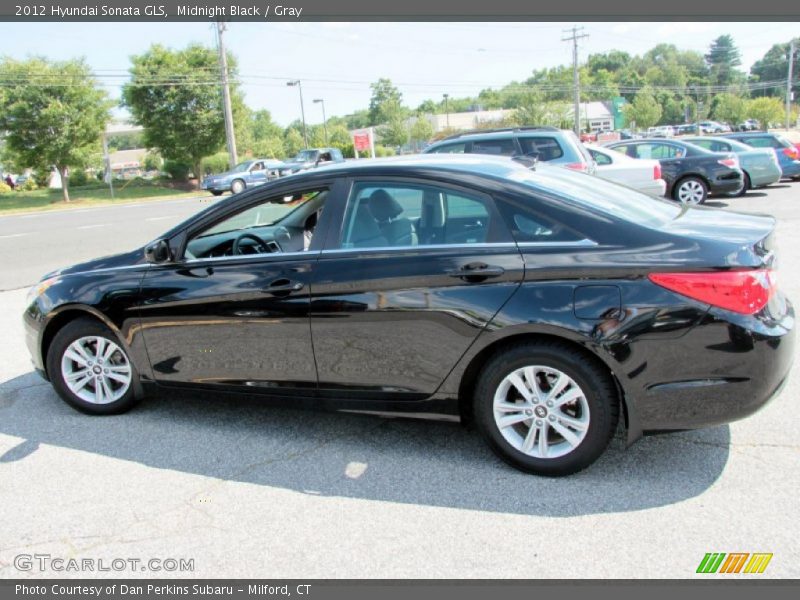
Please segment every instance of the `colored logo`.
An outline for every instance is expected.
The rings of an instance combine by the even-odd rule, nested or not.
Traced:
[[[773,556],[771,553],[706,553],[704,557],[697,568],[696,572],[704,574],[759,574],[764,573]]]

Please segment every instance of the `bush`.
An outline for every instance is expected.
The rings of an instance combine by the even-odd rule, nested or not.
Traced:
[[[156,152],[152,151],[148,151],[145,157],[143,166],[145,171],[161,171],[164,162],[161,156]]]
[[[221,152],[205,158],[201,162],[201,170],[203,175],[206,175],[225,172],[229,169],[229,157],[227,152]]]
[[[379,145],[375,145],[375,154],[376,158],[379,157],[384,157],[393,156],[397,153],[394,148]],[[369,155],[368,152],[365,154]]]
[[[39,187],[33,177],[29,177],[22,185],[17,187],[18,190],[25,191],[34,191]]]
[[[88,177],[86,173],[83,169],[79,169],[74,171],[69,174],[68,182],[70,187],[78,187],[87,185],[88,181]]]
[[[192,167],[187,161],[167,160],[164,163],[163,169],[173,180],[180,181],[187,181],[192,169]]]
[[[0,195],[3,195],[8,194],[12,192],[12,188],[4,181],[0,180]]]

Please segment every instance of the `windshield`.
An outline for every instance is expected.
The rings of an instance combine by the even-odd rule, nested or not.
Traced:
[[[507,178],[540,190],[548,191],[576,205],[596,210],[611,216],[631,221],[650,227],[657,227],[665,224],[680,215],[682,210],[679,205],[591,175],[574,172],[559,168],[549,168],[536,171],[522,169],[507,173]]]
[[[297,162],[308,162],[315,161],[318,153],[314,150],[304,150],[299,152],[293,160]]]

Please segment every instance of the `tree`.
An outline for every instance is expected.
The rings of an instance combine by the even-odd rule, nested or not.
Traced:
[[[754,99],[747,103],[746,112],[749,118],[757,120],[760,124],[764,131],[767,131],[771,122],[778,122],[784,119],[784,105],[780,99],[772,97],[764,97]]]
[[[399,116],[403,116],[402,95],[396,87],[392,84],[390,79],[382,78],[370,85],[372,92],[369,108],[369,125],[378,125],[386,123]]]
[[[193,44],[182,50],[171,50],[155,44],[144,54],[132,57],[131,81],[123,86],[122,96],[124,106],[128,107],[135,122],[144,127],[144,137],[147,147],[157,149],[166,160],[187,161],[192,164],[195,176],[199,178],[201,159],[221,149],[225,142],[225,129],[222,105],[222,92],[220,86],[213,84],[218,76],[218,60],[216,51],[198,44]],[[234,107],[242,101],[234,84],[231,88],[232,103]],[[235,72],[234,57],[228,57],[229,66]]]
[[[284,147],[286,154],[290,157],[295,156],[300,150],[304,148],[304,140],[302,134],[295,128],[290,127],[286,131],[284,138]]]
[[[737,95],[730,93],[722,93],[715,96],[712,101],[711,110],[712,117],[716,120],[735,126],[745,120],[747,116],[747,101],[743,98]]]
[[[383,144],[394,147],[402,146],[408,143],[409,139],[409,131],[405,121],[399,114],[390,118],[386,125],[382,126],[377,130]]]
[[[417,145],[422,145],[432,138],[435,132],[432,124],[426,117],[418,117],[412,124],[410,132],[410,140]]]
[[[788,63],[790,42],[773,45],[762,59],[753,64],[750,71],[750,78],[752,82],[773,82],[783,80],[779,85],[754,92],[754,95],[783,96],[785,92],[785,81],[788,71]],[[797,73],[800,56],[800,38],[795,38],[795,53],[794,57],[795,73]],[[797,91],[800,87],[795,81],[792,88]]]
[[[110,118],[110,104],[104,91],[98,89],[87,64],[81,60],[50,62],[40,57],[23,61],[5,59],[0,65],[0,130],[4,135],[7,149],[19,162],[48,171],[54,165],[61,176],[63,200],[69,202],[68,169],[84,167],[99,148],[100,138]]]
[[[736,47],[732,37],[728,34],[724,34],[712,41],[709,52],[704,56],[710,72],[711,80],[712,85],[729,85],[741,77],[741,73],[736,69],[741,63],[740,52]]]
[[[628,124],[633,124],[640,129],[646,129],[656,124],[662,116],[662,109],[660,105],[656,100],[650,88],[644,87],[637,92],[632,103],[625,105],[623,110]]]

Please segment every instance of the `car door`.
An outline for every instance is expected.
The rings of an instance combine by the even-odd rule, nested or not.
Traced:
[[[263,161],[258,161],[250,167],[248,175],[248,188],[266,183],[268,180],[268,171]]]
[[[340,231],[331,233],[312,277],[311,328],[322,396],[336,396],[347,390],[348,397],[367,395],[388,400],[422,398],[434,393],[465,351],[521,283],[524,274],[523,259],[489,196],[474,190],[428,180],[397,178],[361,178],[354,180],[345,205],[340,207]]]
[[[162,384],[244,388],[284,395],[309,395],[315,392],[317,380],[309,328],[310,281],[322,242],[318,234],[326,228],[325,212],[320,209],[335,192],[336,184],[331,182],[310,187],[286,188],[236,205],[224,213],[189,227],[183,255],[177,261],[155,265],[146,273],[142,285],[143,302],[139,309],[143,335],[155,380]],[[303,225],[312,214],[322,214],[307,250],[303,250]],[[264,241],[266,246],[261,248],[256,239]]]

